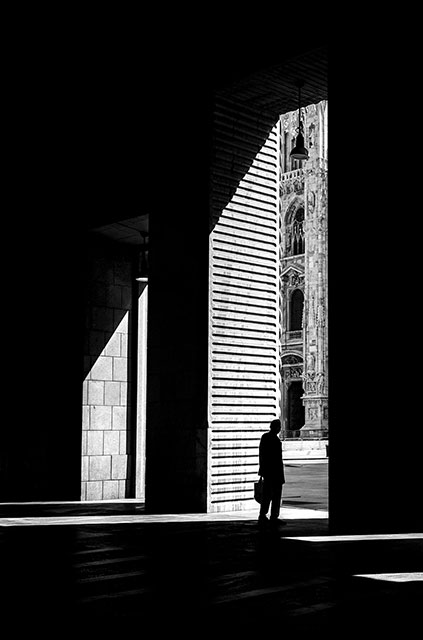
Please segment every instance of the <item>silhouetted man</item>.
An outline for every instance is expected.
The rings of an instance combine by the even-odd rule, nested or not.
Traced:
[[[259,448],[259,469],[258,474],[263,477],[263,496],[260,509],[259,520],[260,523],[267,521],[267,513],[271,503],[270,517],[270,521],[274,523],[278,522],[280,510],[282,494],[282,488],[285,481],[282,451],[282,444],[278,435],[281,429],[281,423],[279,419],[271,420],[269,431],[262,435]]]

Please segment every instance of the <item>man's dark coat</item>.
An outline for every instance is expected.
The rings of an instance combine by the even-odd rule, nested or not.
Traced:
[[[259,475],[266,479],[267,478],[276,480],[277,479],[282,481],[282,484],[285,483],[284,471],[282,453],[282,444],[278,435],[271,431],[264,433],[261,439],[259,449]]]

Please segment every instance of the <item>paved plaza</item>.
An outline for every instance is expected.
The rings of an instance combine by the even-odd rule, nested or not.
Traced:
[[[289,463],[286,467],[286,483],[281,514],[286,524],[274,529],[261,530],[257,524],[258,507],[242,513],[206,514],[145,514],[140,502],[91,503],[9,504],[0,506],[0,545],[2,559],[3,621],[50,637],[60,637],[59,629],[63,628],[84,637],[84,631],[114,635],[130,624],[157,634],[170,632],[192,637],[202,631],[222,635],[233,630],[255,639],[261,628],[295,632],[360,631],[365,625],[366,631],[392,629],[396,624],[405,631],[411,631],[423,597],[423,533],[335,536],[330,534],[327,515],[327,464]]]

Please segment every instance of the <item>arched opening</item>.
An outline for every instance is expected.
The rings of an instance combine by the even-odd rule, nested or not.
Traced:
[[[305,252],[304,220],[304,208],[300,207],[296,212],[293,220],[292,227],[292,255],[299,255]]]
[[[285,223],[286,238],[285,241],[285,257],[289,256],[302,255],[305,253],[305,227],[304,229],[305,213],[303,198],[298,197],[289,206],[286,214]]]
[[[301,381],[294,381],[289,384],[288,391],[287,416],[287,427],[289,431],[298,431],[304,426],[305,420],[305,410],[301,399],[304,392]]]
[[[300,331],[302,328],[302,321],[304,301],[304,296],[303,292],[299,289],[295,289],[291,296],[290,306],[289,329],[291,331]]]

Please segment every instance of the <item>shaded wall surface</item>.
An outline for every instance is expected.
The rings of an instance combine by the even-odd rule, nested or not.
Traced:
[[[132,362],[129,356],[131,345],[131,254],[124,247],[112,248],[90,241],[85,233],[68,233],[57,238],[56,243],[38,227],[32,237],[37,240],[24,253],[37,275],[33,283],[27,282],[23,295],[16,298],[15,315],[11,328],[11,374],[14,381],[8,395],[13,414],[9,428],[2,431],[0,499],[9,501],[54,500],[78,500],[86,498],[124,497],[128,489],[131,442],[130,418],[131,392],[130,382]]]
[[[104,500],[131,497],[130,489],[134,461],[132,451],[134,424],[133,394],[132,389],[133,353],[134,342],[136,350],[136,334],[132,331],[134,324],[133,316],[137,313],[137,305],[133,305],[134,288],[133,253],[122,245],[102,242],[98,239],[89,243],[85,256],[85,315],[84,372],[82,406],[82,430],[81,449],[82,457],[81,500]]]
[[[79,239],[59,235],[53,243],[42,224],[26,226],[26,237],[31,239],[14,255],[14,291],[9,293],[13,311],[9,318],[9,338],[5,346],[5,358],[9,363],[10,384],[6,394],[9,407],[7,423],[2,424],[0,452],[0,499],[8,501],[49,500],[78,500],[80,496],[81,452],[82,348],[84,336],[83,293],[80,265]],[[28,278],[27,268],[30,263],[33,276]]]

